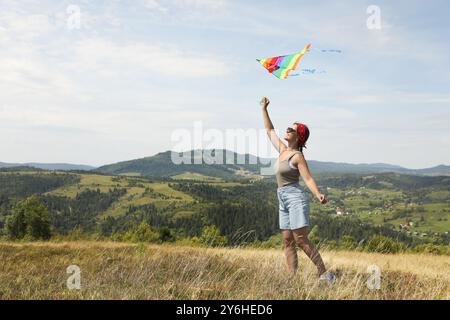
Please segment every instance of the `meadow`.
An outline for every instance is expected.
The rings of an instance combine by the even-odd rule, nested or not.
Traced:
[[[286,271],[285,259],[282,249],[242,248],[219,248],[197,247],[169,244],[130,244],[126,243],[77,241],[73,242],[37,242],[29,243],[0,242],[0,299],[273,299],[450,299],[450,258],[446,256],[436,256],[425,254],[384,254],[348,251],[323,251],[322,255],[329,268],[337,273],[337,282],[332,286],[317,282],[315,267],[299,251],[299,271],[295,277],[290,277]],[[69,265],[77,265],[81,271],[81,286],[79,290],[67,288],[67,280],[71,275],[66,272]],[[374,265],[379,266],[381,273],[379,289],[367,287],[367,282],[372,276],[367,269]]]

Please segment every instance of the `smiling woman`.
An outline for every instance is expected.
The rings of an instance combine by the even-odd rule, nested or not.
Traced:
[[[292,127],[287,128],[284,139],[287,143],[287,146],[276,134],[268,113],[267,108],[270,102],[265,96],[261,101],[264,123],[268,135],[272,143],[279,152],[279,156],[275,165],[275,169],[278,186],[277,192],[279,204],[279,226],[281,230],[285,247],[285,253],[290,273],[295,276],[298,265],[298,259],[296,249],[297,244],[313,262],[317,267],[320,281],[335,282],[335,276],[332,272],[327,272],[321,256],[315,247],[308,239],[308,230],[310,226],[310,221],[309,217],[310,213],[309,202],[307,195],[299,183],[300,174],[305,183],[310,190],[322,204],[327,203],[327,199],[319,190],[310,172],[307,164],[302,152],[302,149],[309,137],[309,130],[307,126],[299,122],[295,122]]]

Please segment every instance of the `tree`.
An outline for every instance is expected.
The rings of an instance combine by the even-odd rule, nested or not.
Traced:
[[[310,232],[309,231],[308,237],[310,241],[316,245],[318,245],[320,243],[319,230],[318,226],[316,225],[314,225]]]
[[[51,236],[51,223],[47,207],[43,204],[42,204],[37,196],[34,195],[18,203],[14,208],[12,216],[8,218],[6,224],[7,234],[10,239],[21,239],[28,237],[33,240],[48,240]]]
[[[198,241],[203,244],[206,245],[215,247],[218,246],[224,246],[227,244],[228,240],[226,236],[222,236],[219,230],[215,225],[212,225],[204,227]]]
[[[159,237],[162,242],[170,242],[174,240],[174,237],[171,231],[168,227],[163,227],[159,229]]]
[[[159,234],[153,230],[152,229],[149,224],[144,221],[142,221],[134,230],[130,230],[124,234],[124,240],[126,241],[139,242],[147,242],[154,243],[159,242]]]
[[[14,210],[13,214],[9,217],[7,218],[6,223],[6,230],[7,234],[10,239],[21,239],[25,237],[27,229],[27,225],[25,216],[25,212],[22,210],[18,210],[17,206]]]

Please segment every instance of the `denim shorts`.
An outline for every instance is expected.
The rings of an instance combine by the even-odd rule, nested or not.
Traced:
[[[279,221],[280,229],[288,229],[292,230],[304,227],[310,227],[310,219],[309,221],[310,213],[309,200],[306,193],[299,183],[294,183],[286,186],[280,187],[277,189],[277,193],[279,202]]]

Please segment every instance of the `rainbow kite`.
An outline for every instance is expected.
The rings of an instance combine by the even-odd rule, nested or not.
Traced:
[[[308,44],[300,53],[294,54],[263,59],[257,59],[258,62],[272,74],[278,78],[285,79],[289,76],[289,73],[293,70],[295,70],[300,60],[311,47],[311,44]]]

